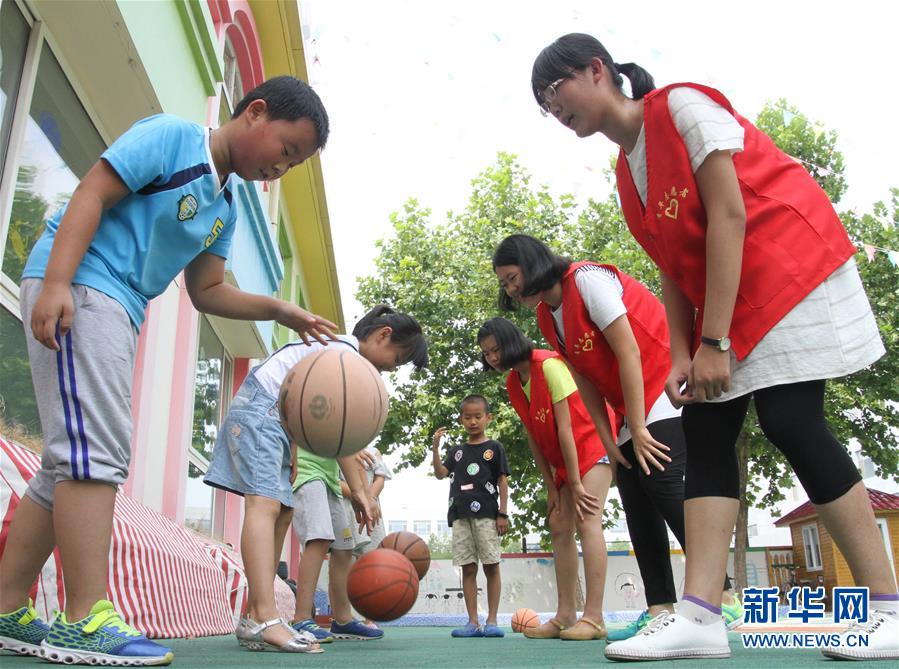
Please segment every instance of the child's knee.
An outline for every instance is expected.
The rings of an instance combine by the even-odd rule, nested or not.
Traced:
[[[463,577],[476,577],[477,573],[477,563],[471,563],[462,565],[462,571]]]
[[[341,569],[348,570],[352,563],[353,559],[353,555],[351,550],[332,550],[330,554],[330,564],[332,569]]]
[[[488,578],[495,576],[499,574],[499,563],[494,563],[490,564],[483,564],[483,570],[485,574]]]

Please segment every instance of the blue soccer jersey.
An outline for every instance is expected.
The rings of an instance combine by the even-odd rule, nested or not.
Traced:
[[[179,272],[204,250],[227,258],[236,225],[237,207],[233,199],[233,174],[222,187],[211,156],[209,145],[209,129],[171,115],[161,114],[138,121],[101,155],[132,192],[102,215],[97,232],[71,282],[89,286],[109,295],[123,305],[136,328],[140,329],[148,301],[163,292]],[[43,278],[56,232],[64,212],[65,207],[47,221],[46,229],[32,250],[22,278]]]

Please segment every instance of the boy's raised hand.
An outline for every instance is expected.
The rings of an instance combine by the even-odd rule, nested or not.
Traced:
[[[34,337],[44,346],[55,351],[61,350],[56,338],[58,324],[58,332],[60,339],[71,329],[74,316],[74,306],[70,286],[65,284],[47,283],[45,282],[35,303],[32,313],[31,326]]]
[[[306,345],[310,345],[310,336],[323,345],[327,345],[325,337],[333,340],[337,338],[333,331],[337,329],[336,325],[327,319],[307,311],[294,304],[279,299],[278,309],[275,321],[297,332]]]
[[[434,432],[432,444],[433,449],[437,450],[440,446],[442,440],[446,434],[449,428],[444,427],[440,427]]]

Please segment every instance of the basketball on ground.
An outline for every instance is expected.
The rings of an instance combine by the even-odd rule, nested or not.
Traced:
[[[427,544],[416,534],[404,530],[387,535],[382,541],[379,547],[400,552],[414,565],[420,581],[426,574],[430,565],[430,553]]]
[[[415,568],[407,558],[397,551],[382,549],[376,549],[358,559],[351,568],[347,580],[347,593],[353,607],[362,615],[372,620],[381,621],[389,621],[400,617],[409,611],[414,605],[418,595],[419,583]]]
[[[351,455],[363,449],[377,437],[387,418],[388,398],[383,381],[374,366],[359,354],[345,346],[332,344],[330,347],[305,357],[288,373],[281,386],[278,401],[281,422],[290,439],[303,449],[317,455],[333,458]]]
[[[511,620],[511,627],[514,632],[521,633],[528,629],[534,629],[540,625],[540,620],[538,614],[530,608],[520,608],[513,613]]]

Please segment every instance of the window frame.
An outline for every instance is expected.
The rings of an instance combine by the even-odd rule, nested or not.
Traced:
[[[19,286],[5,274],[2,267],[3,255],[6,246],[15,191],[20,164],[21,147],[24,140],[43,48],[45,44],[56,60],[76,99],[106,147],[110,145],[110,137],[86,95],[72,68],[52,34],[47,30],[36,9],[21,0],[11,0],[31,28],[26,48],[17,98],[12,110],[12,118],[7,153],[0,157],[2,164],[0,171],[0,304],[21,321]]]
[[[818,530],[817,523],[812,523],[801,526],[805,560],[806,564],[806,571],[823,571],[823,558],[820,543],[820,536]],[[813,541],[809,540],[813,532]]]

